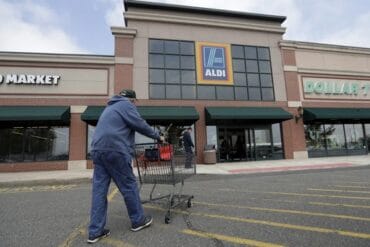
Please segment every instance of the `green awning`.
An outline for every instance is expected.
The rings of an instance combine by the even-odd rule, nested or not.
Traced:
[[[70,106],[0,106],[0,123],[11,122],[29,122],[27,121],[34,122],[51,122],[68,123],[70,119]]]
[[[251,120],[251,121],[268,122],[280,122],[286,120],[294,118],[290,113],[281,108],[273,107],[206,107],[206,118],[207,124],[212,124],[212,123],[229,121],[240,122]]]
[[[105,108],[105,106],[88,106],[86,110],[81,114],[81,119],[86,122],[88,123],[92,123],[92,124],[97,122],[101,114]]]
[[[362,121],[366,121],[366,122],[370,121],[370,108],[304,108],[304,113],[303,118],[305,122],[316,121],[335,121],[333,120],[340,121],[351,122]]]
[[[148,123],[153,124],[171,124],[169,123],[177,124],[183,124],[185,125],[194,123],[195,121],[199,119],[199,115],[194,107],[187,107],[165,106],[137,106],[138,110],[140,114]],[[81,119],[89,123],[93,124],[97,122],[99,118],[105,107],[106,106],[89,106],[81,116]]]

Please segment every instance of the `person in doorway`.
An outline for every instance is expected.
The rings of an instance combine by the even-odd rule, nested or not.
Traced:
[[[184,133],[183,136],[183,140],[185,152],[186,157],[185,158],[185,168],[192,168],[193,154],[193,149],[194,145],[191,137],[192,129],[190,126]]]
[[[91,146],[91,154],[94,164],[94,171],[92,185],[92,203],[90,215],[90,223],[88,229],[88,243],[94,243],[101,239],[110,235],[110,231],[104,228],[106,223],[107,213],[107,195],[110,183],[112,179],[123,196],[131,223],[131,231],[138,231],[151,225],[152,221],[152,217],[144,213],[135,176],[132,167],[132,159],[134,154],[135,136],[136,131],[146,136],[162,142],[163,138],[142,119],[135,106],[136,98],[136,93],[132,90],[123,90],[117,95],[112,97],[100,117],[96,127]]]

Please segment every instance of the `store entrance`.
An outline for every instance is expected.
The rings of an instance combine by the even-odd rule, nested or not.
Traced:
[[[250,161],[270,159],[279,158],[281,154],[277,157],[274,157],[274,153],[273,148],[271,127],[267,126],[250,127],[248,126],[244,128],[223,127],[219,127],[218,130],[219,155],[219,159],[221,162],[244,161]]]
[[[255,141],[254,128],[219,128],[219,145],[220,161],[229,161],[256,160],[256,146]]]

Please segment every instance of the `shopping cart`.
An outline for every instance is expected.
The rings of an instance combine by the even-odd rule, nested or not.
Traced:
[[[189,208],[192,206],[191,200],[193,199],[193,195],[183,195],[182,191],[184,184],[184,180],[196,174],[195,158],[193,154],[189,155],[182,151],[174,151],[172,144],[148,143],[143,144],[137,144],[135,147],[135,158],[140,184],[140,191],[143,184],[153,184],[150,194],[149,199],[141,202],[144,203],[148,203],[163,199],[163,200],[167,200],[168,206],[167,204],[168,209],[165,218],[165,223],[167,224],[171,222],[171,209],[172,209],[186,203]],[[169,194],[156,197],[152,197],[157,184],[173,185],[172,190]],[[177,193],[176,192],[176,184],[182,183]],[[185,162],[189,167],[189,168],[185,168]]]

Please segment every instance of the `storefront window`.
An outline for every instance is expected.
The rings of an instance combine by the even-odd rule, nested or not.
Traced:
[[[90,152],[91,154],[91,144],[93,136],[93,135],[95,131],[96,126],[90,125],[88,125],[88,130],[87,147],[87,159],[91,159]]]
[[[196,70],[195,43],[191,41],[163,40],[156,39],[149,39],[149,97],[152,99],[190,99],[213,100],[229,100],[274,101],[273,79],[271,66],[270,49],[266,47],[236,45],[232,45],[232,59],[234,80],[233,85],[228,86],[216,85],[197,85],[196,80]]]
[[[343,124],[335,124],[327,125],[326,123],[325,128],[326,137],[327,145],[327,149],[330,150],[337,150],[344,149],[346,148],[345,144],[345,140]]]
[[[282,153],[283,151],[282,143],[281,138],[281,132],[280,123],[275,123],[277,124],[272,124],[272,128],[273,146],[273,152],[276,153]]]
[[[256,159],[258,160],[265,159],[269,159],[272,157],[271,138],[271,134],[270,129],[255,129],[254,133],[255,135],[256,155]]]
[[[309,157],[320,157],[327,156],[344,155],[367,154],[366,146],[363,128],[363,124],[324,124],[326,125],[318,124],[312,124],[308,125],[305,125],[305,129],[307,149],[309,153]]]
[[[0,162],[28,162],[54,160],[68,160],[69,144],[69,127],[53,127],[45,126],[43,127],[17,127],[0,129],[1,148],[0,157]]]
[[[345,128],[347,144],[348,149],[362,149],[365,147],[363,130],[362,128],[362,124],[345,124],[344,126]]]
[[[312,124],[308,125],[305,125],[305,134],[307,150],[309,151],[312,150],[325,150],[325,133],[324,126],[321,124]]]
[[[368,151],[370,151],[370,124],[364,124],[365,128],[366,136],[366,140]]]
[[[184,131],[189,127],[191,127],[193,131],[192,132],[191,136],[194,144],[195,146],[195,142],[194,125],[190,126],[170,125],[154,125],[153,128],[154,128],[161,133],[167,133],[166,140],[169,143],[173,145],[175,152],[183,152],[184,148],[182,139]],[[136,144],[145,143],[152,143],[156,141],[141,134],[137,132],[135,134],[135,142]]]
[[[207,145],[209,145],[214,146],[217,150],[217,127],[215,126],[206,126],[207,138]]]

